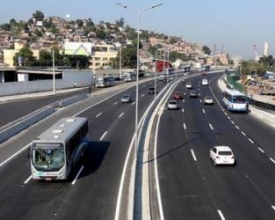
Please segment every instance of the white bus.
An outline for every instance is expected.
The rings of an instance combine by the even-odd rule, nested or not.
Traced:
[[[229,89],[227,88],[224,92],[223,103],[227,110],[231,111],[248,112],[249,108],[247,96],[239,91],[234,89]]]
[[[84,154],[85,149],[88,143],[88,123],[87,118],[81,117],[73,117],[71,118],[64,118],[59,121],[45,131],[39,136],[32,141],[30,151],[31,168],[32,178],[39,180],[63,180],[67,179],[70,173],[74,167],[80,159]]]
[[[105,76],[107,77],[97,77],[96,80],[95,86],[98,88],[103,88],[113,86],[114,82],[114,77],[110,76]]]

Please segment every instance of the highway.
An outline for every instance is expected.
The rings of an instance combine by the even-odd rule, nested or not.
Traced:
[[[121,92],[111,92],[97,96],[93,99],[85,100],[66,108],[61,109],[53,115],[16,136],[1,145],[1,170],[0,175],[2,182],[0,188],[1,197],[0,200],[0,219],[109,219],[113,219],[115,214],[119,186],[127,152],[134,132],[135,100],[130,104],[120,103]],[[84,168],[78,178],[74,179],[80,167],[76,171],[72,176],[72,180],[65,182],[38,182],[30,179],[30,163],[27,157],[27,147],[31,140],[37,136],[44,130],[60,118],[76,115],[87,117],[89,122],[89,135],[90,143],[83,162]],[[148,106],[152,102],[154,95],[148,94],[148,88],[153,86],[153,82],[147,82],[140,85],[139,106],[139,117],[141,117]],[[24,151],[6,162],[5,159],[10,157],[14,152],[19,150],[23,147]],[[125,92],[130,93],[135,99],[135,87],[129,89]],[[127,207],[127,201],[124,197],[122,207]],[[160,91],[166,84],[160,83],[158,87]],[[121,215],[126,217],[127,210],[124,208]],[[33,109],[32,100],[28,101],[31,110]],[[128,197],[127,190],[122,196]],[[33,105],[38,106],[35,101]]]
[[[201,95],[197,98],[188,98],[188,92],[183,85],[179,84],[175,90],[181,90],[186,93],[185,100],[180,103],[180,110],[173,111],[165,109],[160,119],[157,143],[157,155],[151,154],[151,161],[156,161],[157,165],[160,192],[155,192],[152,197],[161,197],[161,206],[153,211],[154,215],[153,219],[160,219],[160,215],[165,219],[227,219],[242,219],[275,219],[275,191],[273,186],[275,181],[274,170],[274,132],[271,127],[260,122],[249,114],[231,113],[226,111],[223,106],[220,106],[222,94],[217,84],[217,78],[209,76],[211,86],[200,86],[200,76],[191,80]],[[231,167],[224,166],[215,167],[209,157],[209,149],[217,145],[226,145],[232,147],[238,165]],[[205,106],[202,102],[202,97],[213,92],[218,100],[213,106]],[[153,162],[150,166],[155,166]],[[152,183],[155,177],[151,179]]]
[[[157,115],[160,125],[156,127],[157,139],[156,149],[152,146],[149,156],[150,176],[149,174],[151,219],[242,219],[275,219],[274,167],[275,163],[274,138],[274,131],[267,125],[248,114],[230,113],[220,106],[222,95],[221,91],[217,84],[220,74],[211,74],[206,76],[210,82],[209,86],[201,86],[201,76],[192,76],[190,80],[199,93],[199,98],[189,98],[188,91],[181,81],[171,93],[171,99],[174,91],[183,91],[184,99],[179,102],[180,110],[167,110],[167,99],[163,107],[163,113]],[[121,201],[118,219],[128,219],[130,202],[129,189],[132,166],[130,161],[126,168],[125,181],[120,200],[118,192],[121,182],[122,172],[131,144],[134,132],[135,100],[131,103],[120,103],[121,93],[130,93],[135,99],[135,87],[115,91],[111,91],[58,110],[57,112],[0,145],[0,176],[1,180],[0,189],[0,219],[114,219],[117,213],[118,201]],[[70,180],[63,182],[40,182],[30,179],[30,163],[27,156],[29,142],[60,118],[75,115],[88,118],[90,143],[83,162],[75,171]],[[231,147],[237,160],[237,165],[232,167],[223,166],[215,167],[209,157],[209,149],[216,145],[227,145]],[[154,86],[154,81],[140,83],[139,96],[139,119],[143,116],[149,105],[154,100],[154,95],[148,93],[148,88]],[[28,100],[25,114],[43,105],[42,101]],[[207,93],[217,98],[213,106],[206,106],[202,103],[202,99]],[[157,82],[157,87],[159,92],[165,87],[167,83]],[[14,120],[20,116],[17,110],[15,114],[9,113]],[[57,101],[48,97],[44,103],[50,103]],[[13,157],[14,153],[23,148],[22,152]],[[133,161],[133,149],[128,160]],[[12,102],[12,107],[16,110],[16,102]]]

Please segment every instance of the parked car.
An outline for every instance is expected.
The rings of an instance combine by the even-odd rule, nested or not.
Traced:
[[[215,166],[218,165],[235,165],[236,162],[235,159],[233,152],[230,147],[226,146],[216,146],[210,149],[210,160],[211,158]]]
[[[181,92],[177,91],[174,93],[174,99],[177,99],[175,100],[179,99],[183,99],[183,96]]]
[[[214,104],[214,100],[212,96],[207,95],[207,96],[204,97],[203,102],[203,103],[207,105],[207,104],[210,105]]]
[[[130,103],[131,101],[131,95],[129,94],[123,94],[121,98],[121,103]]]
[[[195,90],[191,90],[189,93],[189,97],[194,98],[198,97],[198,92]]]
[[[168,110],[177,110],[178,109],[178,105],[176,100],[169,100],[168,105]]]

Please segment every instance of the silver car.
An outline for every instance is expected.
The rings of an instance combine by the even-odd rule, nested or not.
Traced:
[[[178,105],[176,100],[169,100],[168,105],[168,110],[177,110],[178,109]]]
[[[205,103],[203,104],[210,105],[214,104],[214,100],[212,96],[205,96],[203,102]]]
[[[121,103],[130,103],[131,101],[131,95],[129,94],[123,94],[121,98]]]

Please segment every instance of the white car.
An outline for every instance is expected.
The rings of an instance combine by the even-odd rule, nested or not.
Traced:
[[[234,155],[230,147],[226,146],[216,146],[210,149],[210,159],[212,159],[215,166],[218,165],[235,165],[236,162],[235,159]]]
[[[191,82],[187,82],[185,85],[186,88],[188,89],[192,89],[192,86]]]
[[[177,101],[175,100],[169,100],[168,105],[168,110],[177,110],[178,108]]]
[[[208,85],[208,80],[207,79],[203,79],[202,81],[202,85]]]
[[[214,104],[214,100],[212,96],[207,96],[209,95],[205,96],[203,101],[205,105],[213,105]]]

